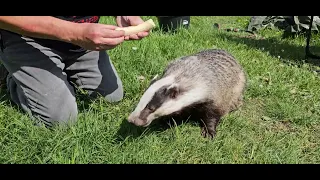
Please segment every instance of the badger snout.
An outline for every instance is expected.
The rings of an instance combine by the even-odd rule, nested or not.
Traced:
[[[139,118],[139,116],[136,116],[132,114],[128,117],[128,122],[133,124],[137,126],[140,126],[145,127],[149,125],[150,123],[145,120]]]
[[[128,120],[129,123],[134,123],[135,121],[135,119],[133,115],[131,114],[130,114],[127,120]]]

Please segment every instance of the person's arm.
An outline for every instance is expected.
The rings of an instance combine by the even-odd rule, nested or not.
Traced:
[[[116,26],[93,23],[76,23],[59,19],[54,17],[48,16],[0,16],[0,29],[2,29],[17,33],[22,35],[31,37],[63,41],[77,45],[89,50],[106,50],[111,49],[115,47],[124,41],[124,31],[119,31],[115,30]]]
[[[78,23],[71,22],[59,19],[54,17],[48,16],[0,16],[0,29],[2,29],[17,33],[26,36],[37,38],[42,38],[47,39],[58,40],[66,42],[73,42],[77,39],[80,34],[81,28],[78,27]]]

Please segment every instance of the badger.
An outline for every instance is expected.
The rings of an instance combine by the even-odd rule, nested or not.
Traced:
[[[216,134],[216,128],[222,117],[230,112],[238,109],[243,103],[243,98],[246,86],[247,76],[243,68],[231,54],[224,50],[218,49],[207,49],[196,53],[178,58],[170,62],[165,69],[161,76],[155,77],[151,82],[149,86],[145,91],[137,105],[128,117],[128,122],[132,123],[137,126],[147,127],[155,120],[165,116],[184,115],[196,115],[196,119],[200,121],[201,133],[203,137],[214,138]]]

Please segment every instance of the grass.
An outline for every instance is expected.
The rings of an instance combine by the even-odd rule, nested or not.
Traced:
[[[301,36],[289,39],[281,39],[282,32],[278,30],[264,30],[260,33],[265,39],[253,39],[245,38],[246,34],[218,31],[212,26],[216,21],[226,27],[237,27],[244,28],[249,21],[249,17],[191,17],[191,26],[189,30],[182,30],[175,35],[163,34],[156,30],[147,38],[141,41],[126,42],[109,53],[123,81],[125,93],[125,98],[117,104],[108,103],[102,99],[98,99],[88,104],[87,100],[78,98],[78,105],[81,110],[77,124],[69,128],[59,128],[51,130],[33,125],[28,116],[12,105],[5,95],[1,97],[0,110],[0,163],[25,163],[29,164],[40,163],[64,164],[89,163],[119,164],[126,163],[181,163],[236,163],[270,163],[274,164],[285,163],[296,164],[320,162],[320,104],[319,77],[315,71],[319,69],[317,63],[304,61],[304,54],[305,38]],[[249,80],[249,86],[246,92],[244,105],[237,111],[226,116],[218,127],[218,132],[214,141],[202,138],[198,126],[187,123],[167,129],[153,128],[139,128],[127,123],[126,118],[134,107],[153,76],[162,72],[168,62],[177,57],[194,53],[207,48],[219,48],[227,50],[235,56],[246,70]],[[105,17],[100,22],[114,24],[113,19]],[[142,81],[136,78],[143,75],[146,79]],[[142,17],[145,19],[152,18],[156,21],[155,17]],[[312,41],[313,47],[317,43]],[[314,35],[313,39],[320,38]]]

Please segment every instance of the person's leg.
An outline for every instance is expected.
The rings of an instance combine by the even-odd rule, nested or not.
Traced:
[[[0,89],[5,89],[6,87],[6,80],[8,73],[8,72],[2,63],[1,65],[0,63]],[[1,58],[0,61],[1,63]]]
[[[118,75],[108,55],[105,51],[88,51],[76,56],[71,56],[65,61],[66,67],[66,71],[71,81],[75,83],[78,87],[84,90],[87,90],[92,97],[97,97],[98,94],[104,97],[110,102],[117,102],[123,99],[123,89],[121,80]]]
[[[2,40],[2,48],[0,51],[0,59],[2,63],[9,72],[7,79],[7,89],[13,102],[14,102],[33,117],[38,117],[35,119],[42,121],[45,125],[50,126],[57,123],[63,123],[76,120],[77,114],[77,106],[74,94],[74,88],[68,83],[66,74],[63,72],[64,66],[61,60],[61,56],[56,52],[37,43],[33,39],[22,37],[18,35],[2,31],[1,30]]]

